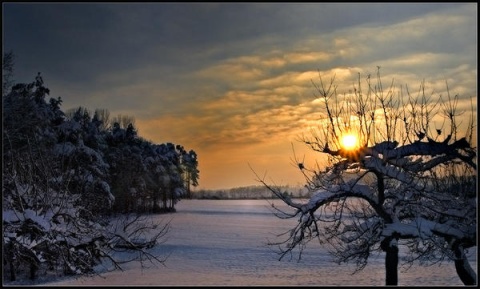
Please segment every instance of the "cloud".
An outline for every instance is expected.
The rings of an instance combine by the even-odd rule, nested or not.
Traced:
[[[119,114],[134,116],[141,136],[156,142],[172,142],[196,150],[202,163],[204,181],[211,185],[219,175],[233,182],[224,171],[216,171],[215,161],[249,174],[245,162],[250,161],[283,173],[291,166],[272,165],[273,160],[286,157],[287,164],[291,156],[291,145],[299,135],[307,134],[318,125],[318,120],[323,117],[322,105],[312,81],[318,85],[320,75],[326,84],[335,76],[338,94],[349,94],[360,75],[363,86],[368,75],[375,77],[379,66],[385,85],[389,85],[393,78],[398,86],[408,84],[413,93],[423,80],[433,92],[446,96],[446,80],[452,94],[460,94],[459,107],[468,108],[472,97],[477,99],[477,4],[406,3],[273,3],[215,3],[203,4],[165,3],[23,4],[8,3],[4,7],[4,46],[18,54],[17,81],[32,81],[38,70],[42,72],[53,96],[62,96],[65,108],[80,106],[109,109],[112,116]]]

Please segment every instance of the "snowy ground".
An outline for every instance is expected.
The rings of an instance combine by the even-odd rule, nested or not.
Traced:
[[[384,267],[382,255],[371,261],[365,270],[353,275],[353,265],[336,265],[319,245],[311,242],[300,262],[295,258],[278,261],[278,256],[270,246],[266,246],[267,240],[278,240],[275,235],[283,232],[292,227],[295,220],[281,220],[273,216],[268,208],[268,202],[264,200],[182,200],[177,206],[177,214],[154,216],[163,222],[168,218],[172,218],[170,231],[166,242],[154,249],[165,256],[170,254],[164,266],[154,266],[142,269],[138,263],[128,264],[125,271],[105,273],[100,276],[75,278],[52,281],[41,284],[47,286],[86,285],[263,285],[384,285]],[[399,285],[407,286],[428,285],[462,285],[455,272],[453,263],[446,263],[439,266],[423,267],[416,265],[408,270],[401,269],[399,273]],[[471,255],[472,266],[476,268],[476,250]]]

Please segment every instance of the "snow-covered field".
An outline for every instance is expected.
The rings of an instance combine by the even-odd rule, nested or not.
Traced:
[[[364,270],[352,276],[354,265],[339,265],[332,263],[329,255],[315,242],[310,243],[299,262],[296,254],[290,261],[288,257],[279,261],[275,249],[265,244],[269,241],[280,240],[275,236],[292,227],[296,220],[281,220],[272,215],[267,200],[183,200],[177,204],[177,213],[169,215],[159,215],[151,216],[164,222],[171,217],[171,227],[167,241],[154,249],[164,256],[169,255],[164,267],[160,265],[142,269],[138,263],[127,264],[124,271],[105,273],[100,276],[64,279],[40,284],[45,286],[87,285],[263,285],[384,285],[384,269],[383,256],[373,259]],[[454,264],[450,262],[423,268],[416,264],[408,270],[401,268],[399,272],[399,285],[463,285],[455,273]],[[476,250],[469,255],[472,266],[476,268]]]

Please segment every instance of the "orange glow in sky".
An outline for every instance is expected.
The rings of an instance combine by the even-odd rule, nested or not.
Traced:
[[[306,167],[314,168],[325,157],[298,140],[317,129],[323,130],[324,102],[317,94],[313,82],[318,85],[320,73],[327,88],[330,79],[335,78],[335,93],[349,95],[361,74],[362,92],[369,90],[366,80],[370,74],[373,83],[379,65],[385,85],[394,79],[397,86],[408,84],[413,98],[418,94],[415,90],[423,80],[428,91],[446,95],[445,84],[447,79],[451,95],[461,95],[458,102],[459,122],[467,124],[471,105],[476,108],[477,94],[477,3],[471,3],[239,3],[133,3],[122,5],[115,3],[9,3],[3,5],[3,51],[13,51],[15,55],[14,80],[29,84],[40,71],[52,98],[61,97],[63,111],[81,106],[90,110],[107,109],[111,117],[122,115],[134,117],[139,136],[157,144],[169,142],[197,152],[200,175],[198,189],[225,189],[243,186],[260,185],[251,167],[268,182],[280,185],[301,186],[307,183],[292,159],[301,160]],[[346,136],[342,144],[346,149],[360,146],[353,136]]]

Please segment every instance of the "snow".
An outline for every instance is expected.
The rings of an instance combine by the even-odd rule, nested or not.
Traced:
[[[280,219],[272,215],[270,203],[265,200],[181,200],[176,207],[178,212],[167,215],[154,215],[150,217],[162,223],[171,219],[171,227],[165,242],[156,246],[152,250],[167,258],[165,266],[148,264],[149,268],[142,268],[139,263],[131,263],[124,266],[125,271],[116,271],[92,277],[68,278],[61,280],[45,280],[39,285],[54,286],[77,285],[83,286],[92,285],[165,285],[217,285],[361,285],[383,286],[385,278],[384,255],[372,256],[366,268],[353,276],[354,264],[340,265],[331,262],[331,258],[321,246],[315,241],[309,243],[299,262],[296,255],[279,261],[275,248],[266,245],[268,241],[280,241],[278,235],[292,228],[299,221],[295,219]],[[453,262],[445,262],[430,267],[420,266],[417,262],[411,269],[399,267],[399,286],[463,285],[456,274]],[[469,252],[469,262],[476,268],[476,249]],[[282,201],[275,199],[275,206],[283,207]],[[104,267],[98,266],[99,271]]]
[[[34,211],[30,209],[26,209],[23,213],[18,213],[12,210],[6,210],[2,211],[3,221],[6,222],[13,222],[24,221],[28,219],[32,220],[35,224],[37,224],[42,227],[46,230],[50,230],[50,222],[49,222],[52,216],[51,212],[45,215],[41,215]]]
[[[454,228],[448,223],[444,225],[437,222],[433,222],[423,218],[418,217],[414,219],[411,223],[406,224],[406,223],[395,222],[391,224],[387,224],[383,231],[384,236],[391,235],[395,232],[399,233],[405,236],[409,235],[414,236],[418,235],[422,238],[430,238],[434,231],[448,234],[454,236],[459,239],[461,239],[465,236],[465,232]]]

